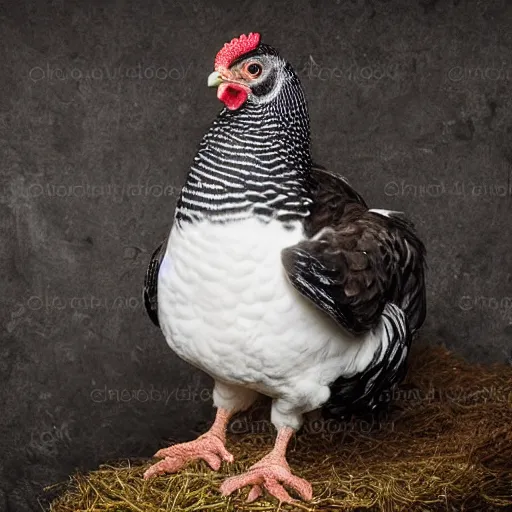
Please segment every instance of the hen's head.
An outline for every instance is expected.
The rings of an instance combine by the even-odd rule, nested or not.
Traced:
[[[292,69],[278,54],[274,48],[260,43],[260,34],[251,32],[248,36],[242,35],[225,44],[216,57],[214,66],[215,70],[208,78],[208,86],[213,87],[218,87],[217,97],[231,110],[237,110],[248,100],[257,104],[268,103],[278,95],[288,77],[294,76]]]

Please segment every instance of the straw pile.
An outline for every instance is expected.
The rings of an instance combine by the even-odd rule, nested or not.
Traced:
[[[246,422],[248,417],[241,417],[232,424],[231,432],[240,432],[243,426],[255,425],[251,434],[229,434],[228,447],[237,461],[230,466],[224,464],[218,473],[210,470],[204,462],[193,463],[178,474],[144,481],[141,476],[151,461],[121,462],[105,465],[90,473],[74,475],[51,506],[51,512],[104,511],[114,512],[213,511],[273,511],[277,510],[316,511],[457,511],[512,511],[512,368],[504,365],[488,367],[470,365],[441,347],[419,347],[411,354],[409,376],[394,396],[393,406],[378,418],[354,419],[336,423],[319,419],[310,420],[290,445],[287,458],[294,473],[309,480],[313,486],[313,502],[296,505],[280,505],[272,498],[264,497],[251,504],[245,503],[248,488],[225,499],[217,490],[225,477],[241,473],[270,450],[274,435],[268,421]]]

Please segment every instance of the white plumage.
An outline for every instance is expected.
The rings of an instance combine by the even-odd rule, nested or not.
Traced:
[[[281,249],[295,244],[304,239],[301,222],[287,230],[278,220],[265,224],[254,218],[236,223],[226,224],[204,222],[173,227],[158,277],[158,314],[162,330],[169,345],[180,357],[209,374],[225,389],[232,388],[233,393],[227,398],[214,392],[214,403],[218,407],[243,409],[251,404],[258,394],[248,393],[247,399],[242,389],[248,388],[273,398],[271,419],[276,427],[287,426],[297,429],[302,425],[302,414],[317,408],[327,401],[330,393],[328,385],[341,375],[350,376],[366,369],[381,341],[386,341],[379,328],[360,337],[353,337],[328,316],[295,290],[286,277],[281,260]],[[235,406],[239,393],[244,395],[243,404]]]

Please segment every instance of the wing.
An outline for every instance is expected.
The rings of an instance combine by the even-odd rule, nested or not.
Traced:
[[[391,302],[403,309],[412,332],[423,323],[426,310],[424,277],[425,269],[425,248],[414,232],[413,226],[397,212],[373,211],[368,209],[363,199],[341,177],[315,166],[311,176],[314,204],[311,215],[305,222],[305,232],[310,238],[282,251],[282,261],[289,280],[297,290],[353,334],[359,334],[373,328],[377,325],[387,303]]]
[[[148,268],[145,275],[143,293],[145,307],[150,318],[156,326],[160,326],[158,318],[158,292],[157,288],[158,282],[158,275],[161,263],[165,254],[168,240],[167,237],[155,250],[152,255]]]

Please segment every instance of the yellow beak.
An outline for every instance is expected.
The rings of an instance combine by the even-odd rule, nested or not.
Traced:
[[[208,87],[217,87],[222,83],[223,79],[219,72],[215,71],[208,76],[208,78],[207,83]]]

